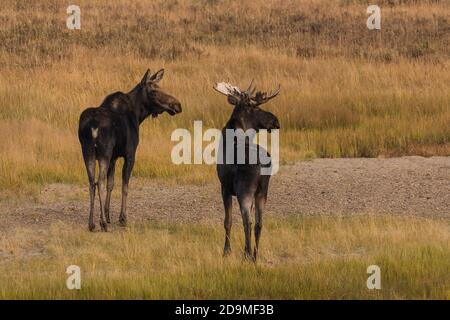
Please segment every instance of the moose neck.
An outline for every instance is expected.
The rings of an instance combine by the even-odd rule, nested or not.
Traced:
[[[226,124],[225,128],[223,129],[231,129],[235,130],[238,129],[242,129],[242,127],[241,126],[237,124],[237,122],[234,118],[230,118]]]
[[[130,111],[132,112],[135,118],[139,125],[150,115],[150,113],[145,106],[142,89],[140,85],[138,85],[128,93],[128,95],[131,101]]]
[[[246,128],[245,124],[241,122],[243,121],[241,120],[236,119],[232,116],[226,124],[222,131],[222,139],[227,140],[227,131],[225,130],[231,129],[235,131],[237,134],[236,130],[240,130],[239,129],[243,130],[245,135],[249,134],[251,133],[246,130],[255,130],[252,128]],[[249,144],[249,140],[245,139],[245,144],[246,146]],[[236,143],[236,140],[231,143]]]
[[[225,129],[235,129],[233,130],[241,129],[245,131],[248,129],[252,129],[250,128],[248,128],[248,123],[238,114],[240,113],[235,110],[233,110],[233,112],[231,116],[226,125]]]

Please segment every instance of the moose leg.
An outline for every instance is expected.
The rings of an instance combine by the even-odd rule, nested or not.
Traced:
[[[230,254],[231,250],[230,242],[230,238],[232,223],[232,196],[223,186],[222,188],[222,196],[224,205],[225,213],[224,225],[226,236],[225,234],[224,256],[226,256]]]
[[[126,206],[127,206],[128,185],[131,174],[134,164],[134,157],[130,158],[125,158],[124,165],[122,171],[122,200],[121,211],[119,219],[120,223],[122,226],[126,226],[127,222]]]
[[[94,149],[83,145],[82,151],[85,164],[87,172],[89,184],[90,202],[90,207],[88,225],[90,231],[93,231],[95,229],[95,225],[93,217],[94,212],[95,194],[95,188],[96,190],[95,181],[95,166],[96,168]]]
[[[94,219],[93,214],[94,216],[95,193],[96,188],[95,181],[95,161],[93,161],[92,178],[89,175],[89,181],[90,201],[90,208],[88,224],[89,228],[89,231],[94,231],[95,227]]]
[[[243,196],[238,196],[238,199],[240,207],[241,214],[242,216],[245,235],[245,255],[247,259],[253,260],[253,257],[251,251],[251,225],[250,214],[253,201],[252,197],[249,195],[245,195]]]
[[[106,190],[106,179],[109,165],[110,161],[102,159],[103,160],[99,160],[99,175],[98,184],[100,203],[100,224],[102,231],[107,231],[107,223],[105,217],[105,213],[106,195],[107,191]]]
[[[111,160],[109,166],[107,176],[107,191],[105,205],[105,214],[107,223],[111,223],[110,216],[110,207],[111,195],[114,185],[114,180],[115,168],[116,160],[114,159],[115,160]]]
[[[267,198],[263,195],[256,195],[255,200],[255,225],[254,229],[255,233],[255,240],[254,257],[255,262],[256,260],[259,246],[259,242],[262,229],[263,221],[263,213],[265,205],[266,199]]]

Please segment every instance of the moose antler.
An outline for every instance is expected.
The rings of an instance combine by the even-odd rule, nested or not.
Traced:
[[[240,89],[238,87],[225,82],[219,82],[221,83],[216,83],[213,87],[215,90],[227,96],[232,95],[230,96],[240,97],[242,93]]]
[[[254,79],[252,79],[251,83],[247,90],[245,92],[250,98],[253,94],[256,88],[254,85]]]
[[[250,98],[253,106],[257,106],[268,102],[268,101],[272,99],[278,95],[281,89],[281,87],[279,84],[278,87],[274,92],[270,92],[270,93],[258,91],[255,96]]]
[[[259,91],[253,97],[256,87],[254,84],[254,80],[252,80],[250,85],[246,91],[243,91],[238,87],[225,82],[216,83],[213,88],[220,93],[221,93],[228,97],[230,102],[230,97],[235,98],[229,103],[235,104],[239,101],[243,101],[250,106],[258,106],[267,102],[273,98],[277,96],[281,89],[280,84],[277,89],[273,92],[268,93]]]

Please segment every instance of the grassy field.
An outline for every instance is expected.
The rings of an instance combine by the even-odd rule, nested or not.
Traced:
[[[151,223],[132,227],[111,233],[90,233],[83,228],[75,228],[62,224],[55,224],[48,232],[37,234],[27,229],[19,230],[13,238],[1,238],[1,245],[10,252],[10,257],[0,262],[0,298],[51,299],[59,298],[88,299],[98,298],[105,299],[122,298],[142,299],[155,298],[170,299],[265,298],[284,299],[450,299],[450,280],[448,276],[450,265],[450,226],[448,222],[415,218],[364,215],[355,217],[274,218],[269,220],[263,232],[261,247],[261,257],[257,265],[243,261],[243,227],[236,227],[233,231],[232,246],[234,251],[230,257],[222,258],[223,231],[215,226],[204,224],[200,225]],[[81,267],[81,290],[67,290],[65,268],[74,264]],[[381,272],[381,290],[369,290],[366,285],[368,276],[366,272],[368,265],[379,265]]]
[[[415,155],[450,155],[450,14],[446,0],[378,0],[382,13],[382,31],[369,31],[366,26],[367,1],[345,0],[271,0],[267,1],[197,0],[76,1],[81,8],[81,30],[66,29],[67,3],[56,0],[1,0],[0,18],[0,201],[14,199],[33,198],[38,200],[41,187],[51,183],[62,183],[70,190],[70,184],[85,184],[87,180],[77,135],[79,113],[85,108],[99,105],[108,93],[131,90],[147,69],[167,69],[161,86],[181,101],[184,112],[174,117],[164,116],[143,123],[134,175],[174,183],[208,184],[216,181],[214,167],[205,165],[177,166],[171,163],[171,132],[177,128],[192,129],[194,120],[202,120],[204,128],[222,128],[232,111],[226,100],[211,88],[216,81],[228,81],[244,87],[254,78],[260,89],[269,90],[281,83],[282,93],[264,108],[276,114],[281,122],[280,143],[281,164],[318,157],[365,157]],[[88,233],[84,225],[70,224],[64,214],[58,212],[60,221],[48,229],[32,223],[22,225],[15,221],[6,234],[0,234],[0,299],[93,298],[173,299],[232,298],[353,299],[450,299],[450,223],[436,219],[365,215],[350,217],[336,216],[269,218],[263,230],[261,256],[257,265],[243,261],[243,233],[241,223],[234,223],[231,257],[222,259],[223,229],[216,224],[191,224],[152,222],[134,225],[108,233]],[[81,266],[83,288],[77,292],[66,289],[66,267],[73,264]],[[382,290],[367,290],[368,265],[377,265],[381,268]],[[64,202],[73,195],[65,195],[59,201]]]
[[[366,27],[366,2],[356,1],[294,0],[253,1],[244,3],[226,0],[114,1],[77,1],[81,8],[82,29],[76,32],[66,29],[66,5],[57,0],[43,0],[35,2],[4,0],[0,8],[0,129],[0,191],[4,194],[36,194],[42,185],[53,182],[84,183],[86,179],[76,134],[79,113],[86,107],[99,105],[106,95],[117,90],[129,91],[149,66],[153,70],[164,67],[167,74],[161,85],[182,101],[184,112],[176,117],[165,116],[144,122],[135,173],[142,177],[172,179],[178,182],[204,183],[211,180],[214,170],[206,166],[173,166],[170,160],[170,134],[174,128],[191,128],[194,120],[203,120],[205,127],[222,128],[231,111],[224,98],[211,89],[213,82],[227,80],[245,87],[253,77],[260,88],[271,89],[280,82],[283,92],[265,108],[279,116],[281,124],[281,162],[316,157],[373,157],[381,155],[450,155],[450,79],[449,40],[450,16],[446,1],[377,1],[382,9],[382,31],[369,31]]]

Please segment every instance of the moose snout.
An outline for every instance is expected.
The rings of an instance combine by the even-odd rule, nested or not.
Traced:
[[[279,119],[275,119],[272,124],[271,128],[272,130],[279,129],[280,129],[280,124],[278,120]]]
[[[168,107],[169,107],[169,113],[170,115],[174,115],[182,112],[182,110],[181,103],[177,101],[170,103]]]
[[[172,109],[177,113],[181,113],[182,111],[181,103],[179,102],[175,102],[177,103],[173,103],[171,106]]]
[[[273,126],[274,129],[280,129],[280,124],[278,120],[276,120]]]

